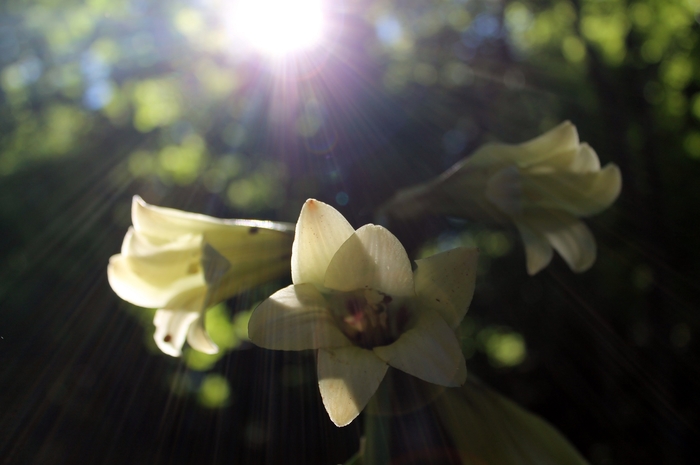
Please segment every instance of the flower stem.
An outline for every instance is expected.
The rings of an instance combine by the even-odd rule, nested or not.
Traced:
[[[390,395],[392,382],[391,371],[390,368],[374,395],[370,400],[364,419],[365,423],[365,440],[363,458],[363,465],[386,465],[390,463],[391,453],[390,455],[391,399]]]

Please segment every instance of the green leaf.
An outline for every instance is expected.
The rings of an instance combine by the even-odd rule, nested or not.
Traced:
[[[560,432],[543,419],[529,412],[475,380],[469,379],[465,385],[460,388],[448,389],[434,401],[434,408],[459,454],[463,465],[477,464],[512,465],[536,464],[543,465],[588,464],[585,460]]]
[[[563,435],[542,418],[529,412],[472,378],[468,378],[464,386],[456,388],[443,388],[403,375],[394,386],[400,385],[404,391],[412,391],[416,397],[395,394],[394,401],[404,396],[403,406],[397,408],[396,402],[390,402],[388,397],[380,399],[376,396],[372,399],[376,412],[365,412],[365,443],[361,450],[345,464],[349,465],[376,462],[376,449],[392,442],[391,437],[402,434],[401,416],[395,417],[388,423],[386,413],[392,411],[396,413],[409,411],[424,406],[433,412],[425,418],[435,416],[447,437],[442,452],[458,455],[462,465],[587,465],[588,463]],[[392,431],[381,430],[380,426],[390,427]],[[413,406],[407,409],[409,397]],[[386,414],[376,414],[382,410]],[[441,454],[437,449],[433,453]]]

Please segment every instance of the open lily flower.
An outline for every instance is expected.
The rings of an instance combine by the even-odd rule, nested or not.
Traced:
[[[550,263],[555,249],[574,272],[582,272],[591,267],[596,259],[596,245],[594,237],[586,225],[578,219],[599,213],[609,207],[617,198],[621,189],[621,175],[618,167],[611,163],[601,169],[597,154],[588,144],[580,143],[576,127],[567,121],[542,135],[522,144],[487,144],[478,149],[473,155],[459,162],[433,181],[401,191],[382,208],[383,212],[396,219],[412,219],[429,213],[458,216],[486,223],[515,223],[525,244],[528,274],[534,275]]]
[[[454,330],[464,317],[473,296],[477,253],[473,249],[459,248],[417,261],[414,272],[405,250],[396,237],[382,226],[366,225],[356,231],[336,209],[310,198],[304,205],[297,223],[291,262],[293,285],[279,291],[263,302],[254,310],[249,323],[249,336],[252,342],[264,348],[280,350],[318,349],[318,381],[323,403],[332,421],[338,426],[348,425],[365,406],[380,384],[389,365],[426,381],[444,386],[459,386],[466,380],[466,365]]]
[[[124,300],[138,306],[158,309],[154,317],[155,331],[154,339],[159,348],[168,355],[179,357],[185,338],[195,350],[207,353],[215,353],[219,350],[205,331],[203,317],[206,309],[242,291],[276,278],[287,272],[294,225],[267,221],[245,220],[224,220],[168,208],[151,206],[135,195],[132,205],[132,227],[128,230],[122,245],[121,253],[111,257],[108,266],[108,280],[113,290]]]

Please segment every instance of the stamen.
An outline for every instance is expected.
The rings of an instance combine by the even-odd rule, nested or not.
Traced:
[[[327,298],[329,310],[334,317],[339,328],[352,342],[361,347],[368,348],[391,344],[399,337],[407,325],[410,316],[406,307],[399,302],[395,302],[391,296],[372,289],[357,290],[359,291],[333,293]]]

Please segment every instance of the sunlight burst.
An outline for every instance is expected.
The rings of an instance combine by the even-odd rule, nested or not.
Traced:
[[[280,56],[293,52],[308,48],[319,42],[323,32],[323,15],[321,5],[321,0],[239,0],[234,5],[229,14],[229,25],[230,31],[237,39],[242,40],[264,53],[274,56]]]

